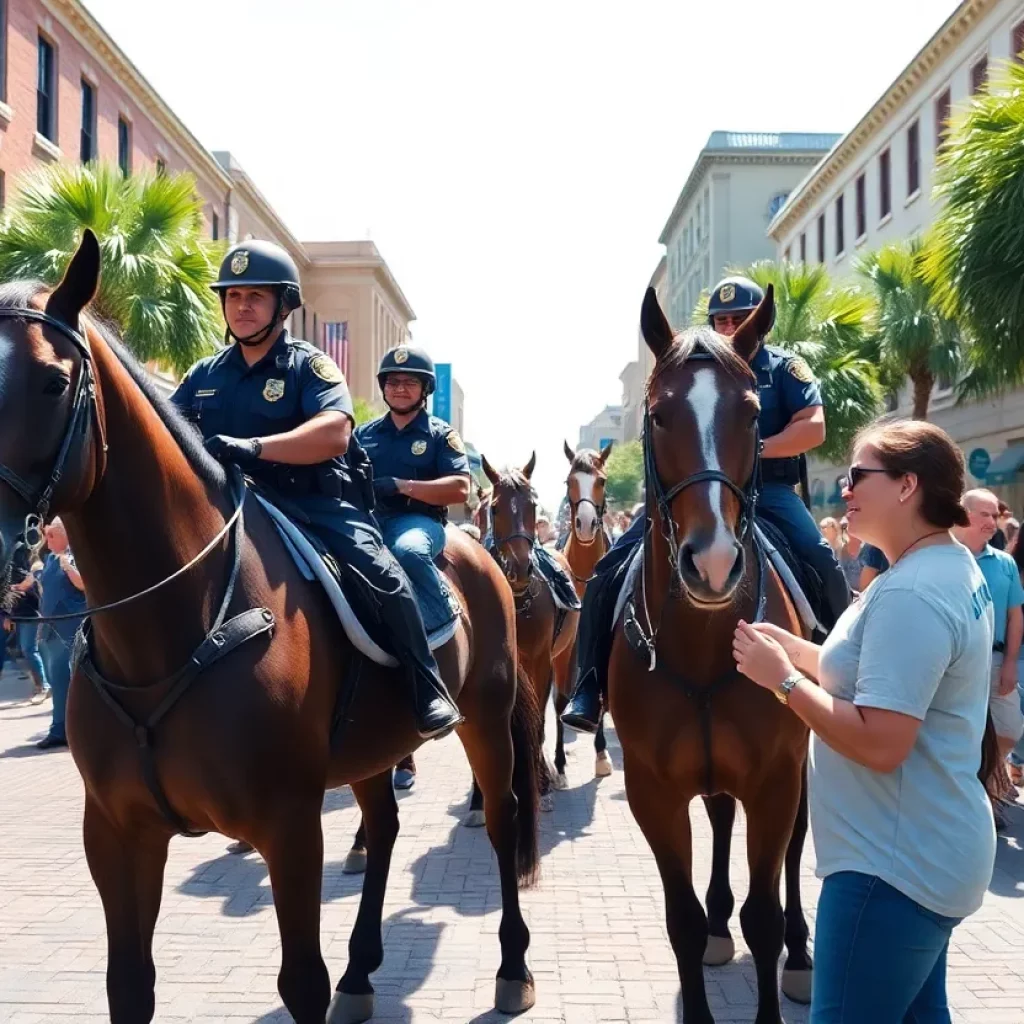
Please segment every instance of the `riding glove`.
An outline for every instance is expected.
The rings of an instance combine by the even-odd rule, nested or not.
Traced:
[[[374,479],[373,484],[374,493],[375,497],[379,499],[393,497],[399,494],[398,482],[396,478],[392,477],[379,477]]]
[[[222,462],[233,463],[243,466],[256,462],[262,449],[262,443],[257,438],[237,438],[224,435],[214,435],[205,440],[204,447],[215,458]]]

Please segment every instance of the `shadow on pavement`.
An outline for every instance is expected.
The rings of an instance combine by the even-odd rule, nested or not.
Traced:
[[[1024,898],[1024,807],[1019,803],[1012,806],[1002,806],[1010,827],[997,835],[996,859],[992,878],[988,888],[994,894],[1011,898]]]

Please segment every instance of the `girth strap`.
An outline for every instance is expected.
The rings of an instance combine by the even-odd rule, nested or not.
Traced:
[[[177,703],[201,673],[226,656],[248,640],[265,633],[272,633],[275,622],[273,612],[267,608],[255,608],[246,611],[226,621],[207,636],[184,666],[171,676],[144,688],[117,685],[104,678],[97,670],[89,652],[88,620],[77,635],[72,657],[72,672],[79,670],[92,682],[97,693],[118,720],[134,734],[139,749],[140,765],[145,783],[163,816],[184,836],[195,837],[206,833],[191,830],[185,821],[172,807],[159,780],[154,754],[153,733],[158,724]],[[115,691],[125,693],[138,692],[169,684],[168,693],[143,723],[138,722],[114,695]]]

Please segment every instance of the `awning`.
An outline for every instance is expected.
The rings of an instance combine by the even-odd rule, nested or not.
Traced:
[[[1024,445],[1012,445],[1006,449],[990,463],[985,475],[985,482],[990,485],[1015,483],[1018,479],[1018,474],[1024,466]]]

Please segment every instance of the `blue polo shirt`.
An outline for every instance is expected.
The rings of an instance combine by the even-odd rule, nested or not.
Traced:
[[[979,567],[985,579],[992,597],[994,616],[994,643],[998,644],[1005,643],[1008,611],[1012,607],[1024,605],[1024,591],[1014,557],[987,544],[980,554],[975,556]]]

